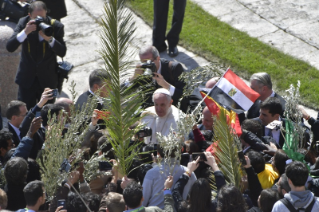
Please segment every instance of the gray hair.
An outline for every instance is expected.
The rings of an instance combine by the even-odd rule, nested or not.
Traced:
[[[257,81],[259,85],[266,86],[270,89],[272,89],[272,84],[270,75],[264,72],[258,72],[260,73],[256,73],[251,76],[250,81],[255,80]]]
[[[139,52],[140,57],[141,56],[146,55],[151,53],[153,58],[152,58],[153,60],[157,58],[158,56],[159,58],[159,53],[157,49],[155,48],[157,47],[151,46],[145,46],[141,48]]]

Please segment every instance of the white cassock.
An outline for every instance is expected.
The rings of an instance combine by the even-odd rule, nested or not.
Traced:
[[[175,107],[176,106],[171,105],[171,106],[168,110],[167,114],[163,117],[159,117],[156,113],[155,108],[154,106],[147,108],[145,110],[142,114],[142,115],[146,115],[142,118],[141,123],[146,125],[144,126],[146,127],[150,127],[152,130],[152,136],[144,138],[144,142],[147,144],[158,144],[156,137],[156,133],[160,131],[163,136],[168,135],[170,131],[170,129],[171,125],[173,129],[177,129],[177,124],[175,124],[179,121],[179,117],[184,114],[182,111]]]

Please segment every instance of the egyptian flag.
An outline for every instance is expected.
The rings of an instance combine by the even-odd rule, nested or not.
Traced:
[[[249,87],[244,81],[228,68],[223,76],[210,91],[209,96],[213,98],[217,102],[221,105],[224,105],[230,108],[235,112],[240,113],[240,111],[246,111],[250,109],[250,108],[259,97],[260,95]]]

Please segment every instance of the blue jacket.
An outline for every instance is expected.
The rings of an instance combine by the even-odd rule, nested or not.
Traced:
[[[16,149],[12,157],[19,157],[23,158],[27,161],[29,155],[31,151],[34,141],[33,139],[27,136],[23,137]]]

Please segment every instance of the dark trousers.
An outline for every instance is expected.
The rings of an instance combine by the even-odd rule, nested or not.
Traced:
[[[35,106],[40,100],[41,98],[41,96],[44,90],[45,89],[41,87],[37,78],[34,81],[34,82],[30,88],[26,88],[19,85],[18,94],[18,100],[22,101],[22,102],[26,103],[27,108],[28,110]],[[46,103],[54,103],[55,99],[51,100],[50,100]]]
[[[160,50],[166,47],[165,40],[166,38],[170,47],[173,47],[177,46],[179,39],[179,35],[181,31],[182,27],[185,10],[186,4],[186,0],[174,0],[173,10],[174,9],[172,22],[172,26],[165,39],[167,21],[169,6],[169,0],[154,0],[154,11],[153,34],[153,46]]]

